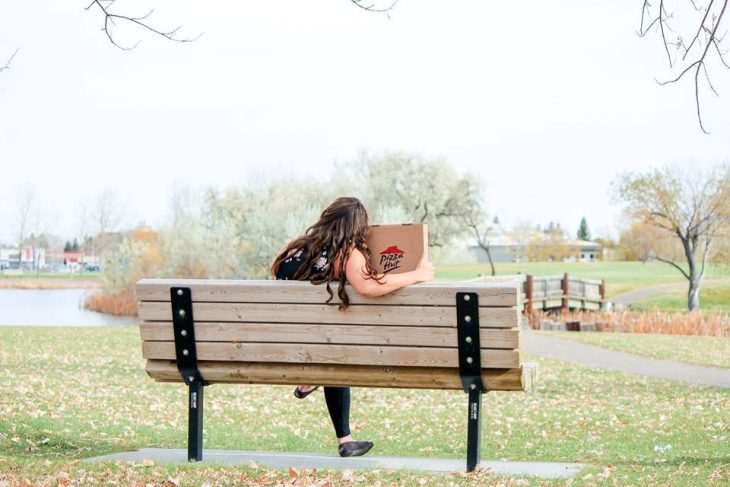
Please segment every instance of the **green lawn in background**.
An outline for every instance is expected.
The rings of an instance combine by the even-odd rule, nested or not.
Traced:
[[[233,467],[184,466],[172,467],[140,463],[83,464],[78,459],[101,454],[144,447],[185,447],[187,392],[182,384],[156,384],[144,374],[138,328],[24,328],[0,327],[0,452],[0,481],[62,484],[68,478],[82,485],[151,483],[165,485],[239,485],[256,481],[265,484],[289,482],[294,474],[304,475],[312,483],[321,478],[335,485],[369,485],[394,482],[400,485],[549,485],[565,485],[565,481],[497,478],[486,472],[469,476],[376,471],[363,472],[303,472],[271,471],[253,466]],[[730,390],[695,386],[579,367],[569,363],[539,359],[540,381],[531,393],[490,393],[485,396],[482,432],[482,457],[492,459],[585,462],[588,466],[575,479],[573,485],[705,485],[730,481],[730,442]],[[206,390],[205,448],[335,454],[334,440],[321,391],[302,401],[292,398],[291,387],[214,385]],[[371,389],[353,389],[352,424],[356,437],[377,442],[372,454],[464,459],[465,455],[466,421],[466,398],[463,392]],[[706,345],[700,341],[686,345],[700,354]]]
[[[569,339],[585,343],[656,359],[671,360],[701,365],[725,368],[730,368],[730,337],[689,336],[654,334],[611,333],[589,332],[563,332],[551,331],[542,333],[561,338]]]
[[[713,310],[730,312],[730,282],[726,281],[708,281],[701,286],[700,293],[700,305],[702,310]],[[688,289],[686,287],[681,290],[669,291],[656,297],[641,301],[632,306],[637,309],[648,310],[687,310],[687,293]]]
[[[531,274],[536,276],[561,275],[566,272],[574,276],[595,279],[605,279],[607,286],[607,294],[609,298],[632,289],[654,285],[672,283],[683,283],[687,280],[675,269],[667,264],[656,262],[599,261],[588,263],[531,262],[519,263],[500,263],[496,264],[497,275]],[[437,265],[437,278],[453,280],[471,279],[483,275],[491,275],[489,264],[469,264],[467,265]],[[730,268],[726,266],[720,266],[710,265],[706,273],[706,279],[726,279],[730,284]]]

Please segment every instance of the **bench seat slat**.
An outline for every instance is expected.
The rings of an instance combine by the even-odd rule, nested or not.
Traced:
[[[196,340],[203,342],[277,342],[322,343],[378,345],[395,345],[457,348],[457,328],[383,326],[330,324],[326,325],[312,324],[244,323],[196,322],[195,327]],[[480,329],[480,343],[482,348],[501,349],[519,349],[519,330],[513,329]],[[143,341],[173,341],[175,337],[172,322],[145,322],[140,325],[140,333]]]
[[[414,306],[410,307],[396,306],[352,306],[345,311],[339,311],[337,307],[319,304],[212,303],[204,302],[193,302],[193,312],[196,322],[264,322],[287,323],[320,323],[417,326],[456,327],[456,308],[452,306],[436,307]],[[511,328],[518,325],[519,316],[516,308],[491,308],[481,307],[479,314],[480,328]],[[139,317],[146,321],[172,321],[172,315],[170,302],[143,302],[139,303]]]
[[[169,290],[171,286],[192,288],[193,301],[215,302],[260,303],[302,303],[321,304],[329,297],[323,285],[315,285],[305,281],[248,280],[169,279],[142,279],[137,283],[136,290],[138,301],[170,301]],[[374,298],[362,297],[349,287],[348,292],[351,304],[392,304],[399,305],[454,306],[455,292],[478,292],[480,306],[503,306],[512,307],[518,305],[517,285],[476,283],[442,284],[425,283],[405,287],[385,296]],[[334,302],[338,302],[335,289]]]
[[[219,362],[201,361],[199,365],[203,377],[210,383],[277,384],[285,385],[314,384],[334,386],[435,389],[460,390],[461,386],[458,369],[452,368],[406,367],[387,367],[346,365],[334,366],[319,364],[306,364]],[[536,378],[536,364],[524,363],[521,368],[503,369],[482,369],[482,377],[487,390],[508,391],[528,391]],[[182,382],[174,361],[162,360],[147,360],[146,369],[149,376],[159,382]]]
[[[397,346],[386,346],[280,343],[243,343],[203,342],[197,341],[196,346],[198,360],[254,362],[312,363],[360,365],[395,366],[458,367],[458,355],[454,349],[442,348],[413,348]],[[520,355],[518,350],[483,349],[481,355],[481,368],[517,368],[520,364]],[[147,359],[166,359],[170,360],[175,358],[175,342],[165,342],[143,341],[143,357]]]

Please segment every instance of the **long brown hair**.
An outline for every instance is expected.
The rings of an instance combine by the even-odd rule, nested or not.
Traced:
[[[330,284],[337,274],[339,280],[337,295],[341,302],[339,309],[343,312],[349,305],[349,298],[345,289],[346,278],[345,265],[354,248],[360,250],[365,258],[366,264],[362,271],[366,276],[379,282],[376,271],[372,264],[371,257],[366,244],[368,229],[368,215],[366,209],[358,199],[353,197],[339,197],[323,211],[318,221],[307,229],[305,234],[290,242],[282,253],[277,256],[271,268],[272,274],[276,275],[283,261],[301,249],[304,259],[292,279],[297,280],[308,280],[315,284],[325,283],[329,296],[326,303],[330,303],[334,296]],[[328,265],[321,271],[315,269],[314,263],[318,260],[325,249],[328,250]]]

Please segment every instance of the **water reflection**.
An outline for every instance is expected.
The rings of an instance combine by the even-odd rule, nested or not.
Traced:
[[[138,323],[137,318],[122,318],[94,312],[83,309],[81,305],[86,294],[94,291],[81,289],[45,290],[28,290],[0,289],[0,326],[84,326],[82,327],[128,325]]]

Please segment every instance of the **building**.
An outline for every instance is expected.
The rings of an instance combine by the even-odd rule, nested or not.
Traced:
[[[40,247],[24,246],[20,252],[18,248],[0,248],[0,270],[43,271],[70,271],[75,272],[92,269],[99,270],[99,265],[95,262],[99,259],[84,255],[84,252],[74,252],[68,251],[47,249]]]
[[[42,268],[46,266],[46,262],[45,257],[47,249],[29,246],[25,246],[21,248],[0,248],[0,269],[11,269],[34,270],[38,268]]]
[[[566,262],[591,262],[604,259],[605,250],[599,243],[582,240],[568,240],[552,243],[545,242],[543,239],[537,238],[528,244],[515,242],[505,236],[498,236],[491,242],[490,249],[493,262],[498,263],[521,262],[536,260],[546,261],[551,260],[560,260]],[[488,263],[487,253],[477,245],[471,244],[468,248],[470,254],[477,263]]]
[[[79,251],[48,250],[46,254],[46,260],[50,269],[59,270],[65,268],[72,268],[77,271],[86,261],[84,253]]]

